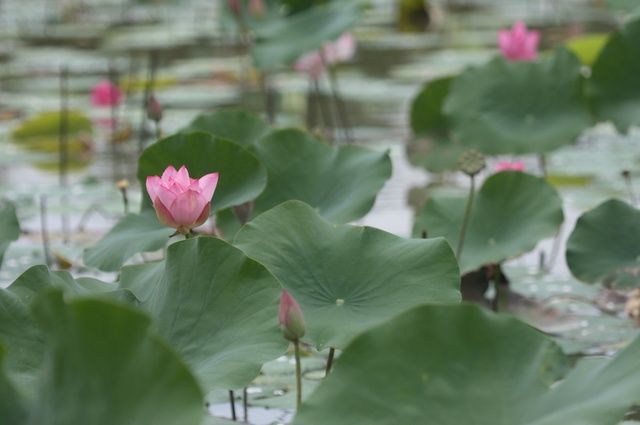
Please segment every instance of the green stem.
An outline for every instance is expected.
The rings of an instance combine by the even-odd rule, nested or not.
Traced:
[[[465,211],[462,225],[460,231],[459,239],[456,252],[456,256],[459,262],[463,251],[464,243],[467,229],[468,225],[470,219],[472,206],[475,194],[475,176],[470,176],[471,181],[469,194]]]
[[[335,348],[331,347],[330,348],[330,349],[326,366],[325,373],[325,377],[328,376],[331,370],[333,362],[335,355]]]
[[[233,390],[229,390],[229,398],[231,410],[232,421],[237,421],[236,407],[235,404],[235,395]]]
[[[296,373],[296,392],[297,390],[296,399],[296,410],[299,410],[302,403],[302,377],[300,355],[300,350],[299,341],[295,341],[294,344],[295,351]]]

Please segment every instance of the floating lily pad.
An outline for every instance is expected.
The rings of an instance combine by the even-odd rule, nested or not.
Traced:
[[[203,395],[196,381],[179,357],[155,334],[148,318],[141,313],[124,306],[96,300],[76,300],[65,304],[59,291],[42,295],[33,307],[36,319],[43,332],[46,348],[43,367],[44,373],[38,387],[38,395],[30,410],[27,423],[45,425],[89,424],[98,425],[117,425],[151,423],[159,425],[199,425],[203,417],[202,406]]]
[[[612,121],[620,131],[626,131],[630,126],[640,124],[640,80],[638,76],[640,72],[640,24],[640,18],[629,22],[610,37],[593,67],[589,88],[596,116],[599,120]]]
[[[596,34],[588,34],[576,37],[569,40],[566,43],[567,48],[575,54],[580,59],[581,63],[589,67],[593,66],[607,42],[610,34],[594,33]]]
[[[314,344],[320,349],[328,346],[342,348],[359,333],[417,305],[432,303],[454,303],[460,300],[458,267],[451,249],[443,239],[404,239],[374,228],[332,224],[326,221],[311,207],[298,201],[288,201],[259,216],[243,227],[236,237],[235,244],[249,255],[264,264],[301,305],[308,326],[304,341]]]
[[[217,388],[241,388],[249,384],[258,374],[263,363],[278,357],[286,351],[287,344],[281,334],[277,319],[278,304],[281,288],[277,280],[260,264],[250,259],[240,250],[219,239],[208,237],[199,237],[170,245],[162,274],[148,271],[146,284],[151,288],[151,295],[142,302],[142,308],[148,311],[155,321],[155,326],[189,365],[205,390]]]
[[[256,157],[236,143],[214,137],[210,134],[199,132],[192,133],[179,133],[160,140],[149,147],[143,152],[139,160],[138,177],[143,188],[147,176],[161,175],[168,165],[172,165],[177,168],[183,165],[187,167],[192,178],[199,178],[206,174],[214,172],[219,172],[219,181],[212,202],[211,208],[212,212],[236,205],[255,199],[263,190],[266,184],[266,172]],[[144,188],[143,202],[143,209],[153,208]]]
[[[584,94],[584,78],[581,73],[581,62],[571,53],[565,49],[559,48],[552,57],[536,62],[510,62],[502,58],[497,58],[484,66],[470,69],[457,77],[445,102],[444,111],[450,121],[455,138],[463,145],[476,148],[487,154],[520,154],[549,152],[562,146],[574,143],[582,132],[593,125]]]
[[[129,259],[134,255],[139,253],[156,251],[164,247],[175,230],[162,225],[158,220],[154,210],[149,209],[139,214],[128,214],[123,218],[95,245],[85,250],[83,256],[84,263],[88,266],[97,268],[106,271],[116,271]]]
[[[286,129],[273,132],[256,144],[254,148],[256,154],[268,172],[268,185],[255,203],[254,216],[285,201],[292,200],[300,200],[316,208],[323,217],[334,222],[345,223],[362,217],[372,208],[377,194],[391,175],[391,161],[387,151],[378,151],[363,147],[348,145],[333,147],[300,130]]]
[[[294,425],[345,425],[358,424],[379,425],[414,425],[426,421],[432,425],[457,425],[461,424],[496,425],[615,425],[622,420],[626,412],[640,397],[640,371],[637,360],[640,356],[640,340],[635,341],[613,359],[593,358],[580,361],[577,367],[565,375],[568,360],[557,345],[541,333],[511,317],[496,315],[471,305],[457,306],[422,306],[360,336],[349,345],[338,360],[332,373],[306,401],[294,421]]]
[[[16,214],[15,207],[11,203],[4,201],[0,201],[0,265],[2,264],[3,256],[10,244],[12,242],[18,239],[20,235],[20,225]]]
[[[325,43],[337,38],[351,27],[358,21],[361,14],[361,7],[359,2],[350,0],[334,1],[325,4],[320,4],[301,12],[274,20],[270,20],[254,27],[254,35],[256,40],[251,52],[256,66],[262,69],[272,68],[276,66],[291,63],[304,54],[319,48]]]
[[[556,190],[541,178],[519,172],[510,171],[495,174],[487,179],[476,195],[471,212],[471,216],[465,239],[463,252],[459,260],[461,271],[468,272],[488,263],[498,263],[506,259],[518,256],[533,249],[541,239],[554,235],[563,221],[562,200]],[[419,237],[425,230],[430,237],[439,236],[445,237],[453,247],[457,247],[467,199],[463,197],[439,197],[431,197],[416,218],[413,231],[414,236]]]
[[[580,217],[567,243],[566,260],[571,271],[575,277],[585,282],[594,283],[598,282],[617,287],[636,287],[640,285],[640,211],[623,201],[612,199],[601,204],[593,210],[587,212]]]
[[[270,127],[264,120],[257,116],[242,110],[228,109],[222,109],[209,113],[201,114],[192,121],[183,131],[188,132],[198,131],[208,133],[214,136],[232,141],[246,147],[255,143],[263,137],[270,131]]]

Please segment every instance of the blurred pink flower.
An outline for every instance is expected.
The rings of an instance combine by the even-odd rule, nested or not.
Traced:
[[[91,92],[91,103],[95,106],[103,107],[106,106],[118,106],[122,101],[123,95],[120,89],[109,80],[103,80],[94,86]]]
[[[227,3],[228,7],[235,15],[239,15],[241,12],[242,7],[241,2],[241,0],[227,0]]]
[[[332,65],[348,61],[354,57],[356,50],[356,42],[354,37],[349,33],[343,33],[336,41],[325,44],[322,48],[322,54],[317,50],[306,54],[297,60],[294,66],[296,70],[308,74],[311,79],[318,79],[323,73],[327,65]]]
[[[251,14],[255,17],[262,17],[266,12],[266,6],[264,2],[264,0],[249,0],[249,10]]]
[[[304,336],[306,327],[303,314],[299,305],[295,299],[285,290],[283,290],[281,296],[279,310],[279,321],[284,337],[288,340],[293,342],[297,341]]]
[[[164,224],[175,229],[182,234],[186,234],[206,221],[209,215],[211,200],[218,182],[218,173],[207,174],[199,179],[190,178],[188,171],[184,165],[178,171],[172,166],[168,166],[161,176],[148,176],[146,180],[146,188],[160,221]]]
[[[540,39],[540,33],[537,31],[528,31],[526,24],[521,21],[517,21],[510,30],[500,30],[498,36],[499,46],[503,56],[507,59],[513,61],[531,61],[537,59],[538,50],[538,46]]]
[[[323,59],[321,55],[318,51],[314,51],[306,54],[296,61],[294,66],[296,70],[308,74],[309,77],[316,80],[324,73],[325,67]]]
[[[514,162],[506,161],[501,161],[496,164],[495,169],[496,172],[509,171],[517,171],[521,172],[525,170],[524,162],[522,161],[512,161]]]

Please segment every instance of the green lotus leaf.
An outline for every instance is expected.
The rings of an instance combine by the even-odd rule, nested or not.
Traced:
[[[4,358],[5,352],[4,348],[0,344],[0,423],[7,424],[22,424],[26,422],[27,412],[23,404],[23,401],[6,374],[4,370]]]
[[[46,347],[43,366],[44,372],[38,386],[38,395],[30,410],[29,417],[25,424],[54,425],[84,424],[101,425],[140,425],[152,423],[158,425],[200,425],[203,415],[203,395],[196,381],[179,357],[155,334],[148,318],[143,314],[125,306],[95,299],[75,300],[65,304],[60,292],[54,291],[40,296],[33,307],[34,314],[44,336]]]
[[[640,81],[638,77],[640,70],[640,18],[629,22],[611,36],[594,65],[589,83],[589,89],[596,117],[603,121],[611,120],[620,131],[626,131],[631,125],[640,125]]]
[[[266,135],[270,130],[269,125],[261,118],[255,115],[242,110],[230,109],[222,109],[209,113],[205,113],[197,116],[182,132],[192,132],[196,131],[209,133],[214,136],[234,142],[246,147],[252,145]]]
[[[128,214],[123,218],[95,245],[85,250],[83,256],[84,263],[88,266],[97,268],[106,271],[116,271],[131,257],[139,253],[156,251],[164,247],[175,230],[162,225],[158,220],[155,211],[151,209],[147,209],[138,214]]]
[[[567,48],[575,54],[580,60],[582,64],[590,67],[593,66],[607,42],[610,34],[602,33],[593,33],[572,38],[565,43]]]
[[[351,0],[344,0],[320,4],[301,12],[274,20],[269,20],[262,25],[254,26],[255,43],[251,52],[256,68],[267,69],[291,63],[304,54],[319,48],[325,43],[337,38],[351,27],[359,20],[361,13],[359,2]]]
[[[268,185],[255,203],[254,216],[285,201],[292,200],[300,200],[317,209],[323,217],[334,222],[345,223],[363,217],[373,206],[377,194],[391,176],[391,162],[388,152],[377,151],[362,147],[347,145],[333,147],[300,130],[292,129],[273,131],[254,146],[255,153],[268,171]]]
[[[567,242],[566,258],[568,266],[575,277],[583,281],[591,283],[600,282],[610,286],[623,287],[637,287],[640,283],[640,211],[632,206],[620,200],[611,199],[584,214],[579,218],[573,231]]]
[[[337,361],[331,374],[305,402],[294,421],[294,425],[346,425],[357,424],[380,425],[412,425],[427,422],[431,425],[458,425],[463,424],[490,425],[615,425],[622,420],[627,410],[640,399],[640,338],[612,359],[592,358],[580,361],[575,369],[566,374],[568,360],[557,345],[541,333],[511,317],[493,314],[473,305],[457,306],[421,306],[361,335],[349,345]]]
[[[562,200],[556,190],[541,178],[519,172],[510,171],[497,173],[488,178],[476,194],[465,239],[463,252],[459,260],[461,272],[468,272],[486,264],[495,263],[523,254],[533,249],[541,239],[554,235],[563,221]],[[453,247],[457,247],[467,200],[466,197],[443,197],[431,197],[416,218],[413,231],[414,236],[419,237],[425,230],[430,237],[439,236],[445,237]]]
[[[324,220],[313,208],[299,201],[289,201],[262,214],[243,227],[235,238],[235,244],[250,256],[265,265],[301,305],[307,325],[307,332],[304,341],[315,344],[319,349],[329,346],[342,349],[357,334],[414,306],[429,303],[452,303],[460,300],[458,267],[451,249],[443,239],[405,239],[374,228],[332,224]]]
[[[593,124],[584,93],[584,78],[581,73],[581,64],[577,57],[565,49],[559,47],[550,58],[535,62],[510,62],[500,56],[483,66],[467,70],[454,81],[444,107],[444,111],[450,122],[454,136],[462,145],[475,148],[487,154],[515,154],[544,153],[575,142],[580,134]]]
[[[145,183],[147,176],[161,175],[168,165],[172,165],[177,168],[183,165],[187,167],[192,178],[199,178],[206,174],[214,172],[219,172],[219,180],[212,202],[212,212],[253,200],[262,192],[266,184],[266,172],[257,159],[250,153],[238,144],[225,140],[216,138],[210,134],[199,132],[192,133],[179,133],[162,139],[145,149],[139,160],[138,177],[143,188],[143,210],[152,208],[150,199],[146,193]]]
[[[426,83],[412,102],[410,113],[410,123],[413,133],[413,137],[407,145],[407,156],[412,165],[422,167],[431,172],[441,172],[456,168],[459,155],[467,148],[462,146],[451,139],[449,123],[442,109],[449,92],[453,77],[449,76],[432,80]]]
[[[16,241],[20,235],[20,225],[16,214],[15,207],[10,202],[0,201],[0,266],[1,266],[4,255],[11,242]]]
[[[177,351],[189,365],[205,390],[239,388],[248,385],[258,374],[264,362],[275,359],[286,351],[287,344],[280,332],[277,319],[278,302],[281,290],[279,283],[263,266],[247,257],[242,251],[219,239],[208,237],[199,237],[172,244],[169,248],[162,272],[158,272],[159,263],[134,271],[138,278],[146,274],[147,278],[146,284],[154,289],[148,292],[136,290],[147,298],[142,300],[142,308],[150,314],[158,331]]]

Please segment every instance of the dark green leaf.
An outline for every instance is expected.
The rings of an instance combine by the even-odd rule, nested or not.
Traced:
[[[246,147],[252,145],[266,135],[271,129],[264,120],[257,116],[242,110],[228,109],[222,109],[209,113],[201,114],[192,121],[183,131],[188,132],[200,131],[208,133],[216,137],[232,141]]]
[[[14,206],[10,203],[5,201],[0,201],[0,266],[2,263],[3,257],[10,243],[18,239],[20,235],[20,227]]]

